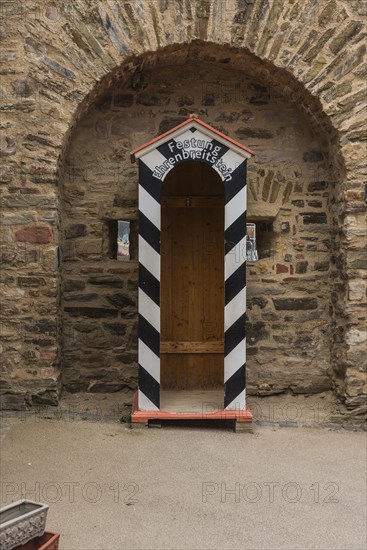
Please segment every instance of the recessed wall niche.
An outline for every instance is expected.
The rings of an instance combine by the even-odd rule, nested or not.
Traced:
[[[130,260],[137,260],[138,256],[138,224],[137,220],[107,220],[104,222],[103,233],[103,249],[105,258],[112,260],[117,260],[121,262],[126,262]]]
[[[139,74],[139,80],[128,71],[111,81],[81,119],[70,140],[66,162],[78,168],[72,178],[63,177],[62,225],[85,224],[86,236],[73,238],[77,255],[80,241],[85,249],[103,250],[103,254],[77,256],[71,261],[63,261],[63,325],[69,332],[64,331],[62,360],[65,388],[74,391],[118,388],[137,388],[138,265],[137,259],[138,175],[137,164],[131,164],[130,151],[177,125],[193,113],[218,130],[228,134],[255,151],[255,157],[248,167],[248,220],[256,224],[259,261],[249,262],[247,274],[248,323],[261,322],[264,326],[262,343],[249,346],[247,388],[249,393],[266,394],[292,390],[312,393],[330,389],[330,295],[328,291],[330,252],[329,180],[327,146],[308,118],[290,101],[271,89],[275,81],[266,83],[257,74],[256,61],[240,70],[229,64],[217,63],[204,56],[192,58],[183,71],[180,63],[161,59],[154,71],[147,65]],[[109,224],[118,220],[130,221],[130,261],[115,260],[116,226]],[[208,84],[234,88],[240,83],[242,93],[229,99],[215,93],[208,99]],[[268,91],[259,98],[259,85]],[[125,333],[117,337],[111,332],[117,329]],[[320,295],[320,284],[325,290]],[[71,339],[68,334],[79,336]]]

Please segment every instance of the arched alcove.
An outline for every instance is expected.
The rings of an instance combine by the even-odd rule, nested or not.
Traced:
[[[248,171],[248,203],[249,221],[255,221],[264,250],[259,263],[248,264],[248,392],[263,395],[282,392],[313,393],[330,389],[335,379],[330,344],[332,323],[336,322],[331,297],[335,280],[329,276],[334,270],[332,262],[338,243],[333,210],[336,182],[340,159],[333,156],[334,136],[319,104],[297,82],[281,71],[247,53],[220,46],[196,43],[178,48],[168,48],[153,56],[148,55],[118,69],[98,86],[82,107],[68,145],[61,172],[63,344],[63,374],[65,387],[70,390],[108,391],[120,389],[133,390],[137,379],[137,284],[138,266],[134,249],[129,262],[119,262],[109,257],[109,226],[115,220],[131,220],[132,247],[137,227],[137,169],[129,163],[129,151],[185,120],[190,112],[195,112],[209,124],[245,143],[257,153]]]

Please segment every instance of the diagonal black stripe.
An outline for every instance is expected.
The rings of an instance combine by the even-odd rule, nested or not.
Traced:
[[[171,158],[169,157],[174,157],[176,154],[181,153],[181,150],[177,148],[176,143],[174,140],[170,140],[163,144],[159,147],[156,149],[167,159]],[[167,144],[170,143],[170,146]]]
[[[143,161],[139,160],[139,184],[160,204],[160,199],[162,182],[158,179],[154,177],[152,171],[150,169]]]
[[[225,203],[228,203],[246,184],[246,159],[232,172],[232,180],[226,182],[225,187]]]
[[[225,306],[246,286],[246,265],[244,262],[225,282]]]
[[[160,307],[160,283],[146,268],[143,264],[139,263],[139,287]]]
[[[225,348],[224,354],[226,356],[245,338],[246,334],[246,317],[243,313],[225,332],[224,338],[225,344],[224,348]]]
[[[246,210],[230,225],[230,227],[226,229],[225,234],[225,252],[226,254],[230,252],[243,238],[246,234]]]
[[[246,362],[229,378],[225,384],[224,409],[245,389],[246,385]]]
[[[228,152],[229,148],[224,145],[218,141],[214,139],[212,141],[211,139],[212,148],[209,153],[214,153],[213,152],[217,146],[219,150],[216,155],[212,154],[211,157],[209,158],[214,159],[215,159],[215,163],[208,161],[205,157],[204,162],[205,162],[214,168],[216,162],[220,159]],[[220,171],[219,174],[220,176]]]
[[[158,228],[139,210],[139,235],[143,237],[158,254],[160,254],[160,232]]]
[[[150,400],[159,410],[160,406],[160,384],[152,377],[148,371],[146,371],[139,363],[139,389],[144,395],[150,399]]]
[[[217,157],[218,159],[222,157],[228,152],[229,148],[215,139],[214,138],[211,142],[213,146],[211,150],[212,152],[215,148],[216,147],[220,147],[220,149],[218,155],[216,155],[216,159]]]
[[[139,313],[139,337],[149,349],[159,357],[160,357],[160,333]]]

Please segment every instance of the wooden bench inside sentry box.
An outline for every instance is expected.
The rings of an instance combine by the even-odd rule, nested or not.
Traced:
[[[168,174],[163,185],[161,199],[161,347],[161,409],[187,412],[196,411],[208,400],[214,399],[219,408],[223,408],[224,358],[224,193],[222,180],[211,167],[203,163],[191,161],[179,165]]]

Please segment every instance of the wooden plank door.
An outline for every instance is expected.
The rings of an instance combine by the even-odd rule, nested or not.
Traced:
[[[208,165],[198,162],[190,162],[178,166],[167,177],[162,190],[161,205],[162,211],[161,224],[161,388],[174,390],[193,389],[218,389],[223,387],[224,361],[224,195],[222,182],[217,174]]]

